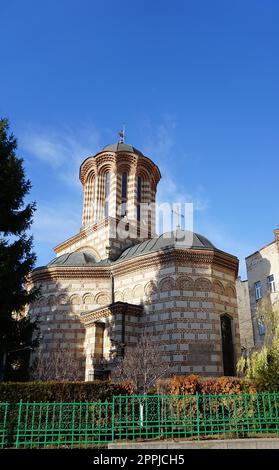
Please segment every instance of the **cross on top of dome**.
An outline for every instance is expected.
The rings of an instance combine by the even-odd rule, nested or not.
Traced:
[[[125,141],[125,136],[126,138],[125,131],[125,125],[123,124],[122,128],[118,133],[118,134],[120,138],[118,143],[124,143]]]

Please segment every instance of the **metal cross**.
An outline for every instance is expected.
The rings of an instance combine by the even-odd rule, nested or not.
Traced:
[[[180,229],[181,228],[180,225],[180,218],[184,218],[184,215],[177,210],[172,209],[172,213],[175,214],[176,218],[176,230]]]
[[[124,143],[125,141],[125,125],[123,124],[122,128],[118,134],[120,138],[119,141],[119,143]]]

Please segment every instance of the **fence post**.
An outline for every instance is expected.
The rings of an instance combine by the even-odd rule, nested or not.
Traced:
[[[9,416],[10,406],[9,408],[10,403],[9,402],[5,402],[0,404],[1,405],[5,406],[4,410],[3,423],[1,423],[1,427],[2,425],[3,427],[1,431],[1,437],[0,448],[5,448],[7,443],[7,447],[8,446],[9,438],[8,430]]]
[[[18,448],[19,448],[19,442],[20,430],[21,420],[22,408],[23,402],[24,401],[20,400],[18,408],[18,417],[17,421],[16,436],[15,447]]]
[[[157,409],[158,425],[158,437],[161,438],[161,396],[159,395],[157,395],[158,404],[157,405]]]
[[[199,394],[197,393],[195,394],[196,400],[196,412],[197,426],[197,430],[198,440],[200,437],[200,424],[199,407]]]
[[[112,428],[112,432],[111,441],[114,442],[115,438],[115,396],[113,396],[112,403],[112,420],[111,424]]]

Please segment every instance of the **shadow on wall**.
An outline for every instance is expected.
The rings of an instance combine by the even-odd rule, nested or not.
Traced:
[[[234,284],[229,282],[213,281],[205,276],[177,274],[177,268],[174,263],[173,273],[164,276],[165,268],[160,268],[157,273],[156,278],[146,283],[142,288],[144,294],[140,300],[144,306],[144,314],[140,319],[142,329],[154,336],[154,340],[162,354],[162,359],[171,365],[170,373],[187,374],[196,373],[207,376],[222,375],[224,368],[227,375],[234,375],[234,366],[236,361],[234,345],[235,340],[234,327],[234,316],[226,315],[226,306],[236,306],[236,292]],[[223,313],[216,313],[213,306],[215,301],[224,303]],[[137,297],[133,297],[133,292],[139,291],[139,285],[130,290],[131,296],[128,301],[133,302],[138,301]]]
[[[43,290],[40,298],[30,306],[29,311],[31,316],[37,316],[39,321],[40,335],[40,342],[39,346],[32,355],[30,363],[32,374],[34,379],[47,380],[84,380],[85,358],[83,350],[83,346],[85,335],[85,330],[80,321],[81,301],[81,297],[77,294],[70,296],[67,289],[58,288],[58,284],[53,283],[51,288],[47,292]]]

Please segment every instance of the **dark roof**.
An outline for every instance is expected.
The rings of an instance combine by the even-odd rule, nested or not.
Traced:
[[[103,151],[122,152],[130,152],[135,153],[141,155],[143,155],[142,152],[131,145],[124,143],[118,142],[120,143],[106,145],[103,149]]]
[[[108,262],[107,260],[103,260],[98,262],[95,258],[91,253],[84,251],[79,252],[73,252],[65,254],[55,258],[47,264],[48,267],[57,266],[78,266],[76,267],[103,265],[107,264]]]
[[[47,264],[47,267],[65,266],[72,267],[106,266],[123,261],[124,260],[150,253],[173,248],[180,249],[197,249],[201,250],[208,249],[216,249],[214,245],[205,237],[199,234],[193,232],[181,230],[177,230],[172,232],[167,232],[157,237],[152,238],[125,249],[119,257],[114,261],[107,259],[96,261],[95,257],[90,252],[84,251],[67,253],[55,258]],[[35,269],[34,271],[45,268],[42,266]]]
[[[189,231],[179,230],[171,232],[167,232],[159,236],[145,241],[124,250],[120,256],[118,257],[117,262],[121,261],[125,259],[135,257],[140,255],[172,248],[185,249],[216,249],[214,245],[205,237],[196,233]]]

